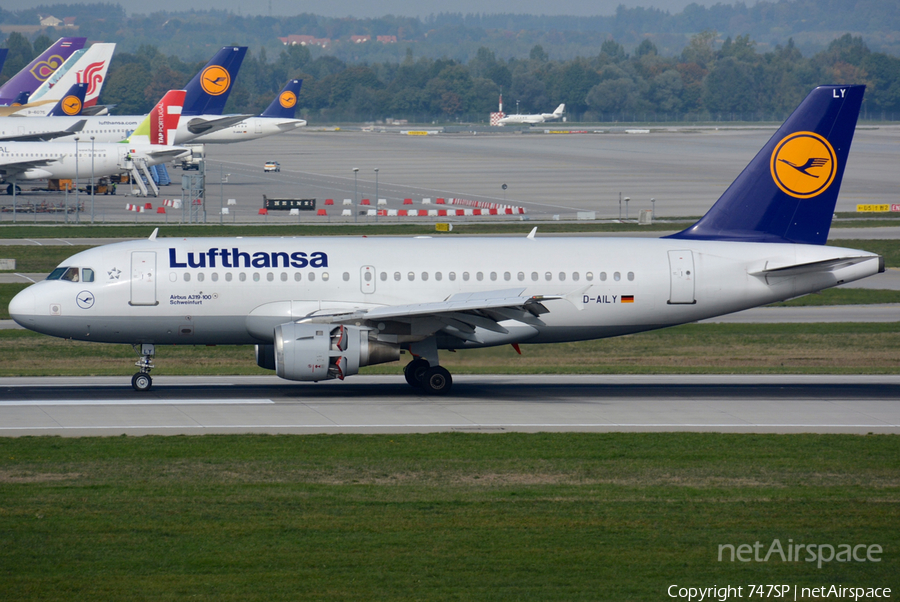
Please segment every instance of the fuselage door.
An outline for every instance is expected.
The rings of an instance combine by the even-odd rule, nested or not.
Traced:
[[[370,294],[375,292],[376,286],[376,269],[372,266],[362,266],[360,275],[361,279],[361,289],[363,293]]]
[[[694,296],[695,290],[695,279],[693,255],[691,250],[675,250],[668,252],[670,268],[670,293],[669,304],[690,304],[697,303]]]
[[[131,253],[131,297],[130,306],[153,306],[158,305],[156,294],[157,293],[156,252],[136,252]]]

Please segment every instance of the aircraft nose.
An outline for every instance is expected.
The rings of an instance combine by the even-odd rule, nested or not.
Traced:
[[[9,311],[11,318],[24,327],[28,327],[27,322],[34,317],[35,313],[36,298],[34,293],[30,287],[17,294],[11,301],[9,305]]]

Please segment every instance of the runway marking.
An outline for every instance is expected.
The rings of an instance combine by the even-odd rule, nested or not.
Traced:
[[[258,405],[275,404],[272,399],[227,399],[223,400],[169,399],[151,400],[141,399],[78,400],[22,400],[0,401],[0,407],[27,406],[100,406],[123,405],[131,406],[142,405],[154,406],[159,405]]]

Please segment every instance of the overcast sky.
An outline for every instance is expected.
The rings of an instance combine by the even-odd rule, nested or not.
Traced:
[[[518,0],[514,2],[507,0],[454,0],[450,2],[440,2],[433,0],[381,0],[377,2],[358,0],[261,0],[252,3],[241,0],[218,0],[214,3],[207,0],[110,0],[123,6],[128,13],[150,13],[156,10],[179,11],[194,9],[208,9],[212,7],[248,14],[294,15],[305,12],[334,17],[379,17],[389,14],[417,17],[425,17],[443,12],[458,13],[504,13],[590,16],[614,14],[617,5],[652,7],[675,13],[681,12],[693,0]],[[7,11],[33,7],[35,0],[4,0],[3,6]],[[733,4],[730,0],[694,0],[698,4],[708,6],[718,3]],[[93,3],[100,0],[59,0],[70,4]],[[53,4],[56,0],[38,0],[43,4]],[[755,4],[755,0],[746,0],[747,5]],[[66,15],[53,15],[61,18]]]

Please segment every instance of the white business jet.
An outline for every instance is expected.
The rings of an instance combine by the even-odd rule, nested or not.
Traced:
[[[565,104],[560,104],[553,113],[531,114],[521,114],[511,115],[501,118],[498,122],[499,125],[509,125],[522,124],[533,125],[559,119],[563,116],[565,108]]]
[[[398,360],[403,349],[415,356],[404,371],[409,384],[432,395],[448,393],[452,375],[440,365],[438,351],[511,344],[564,342],[616,336],[696,321],[806,294],[883,272],[884,259],[870,252],[825,246],[865,86],[824,86],[809,95],[705,216],[682,233],[660,239],[556,238],[473,238],[304,237],[290,238],[157,238],[112,244],[81,252],[62,262],[47,279],[20,292],[8,306],[13,319],[26,328],[53,336],[89,341],[133,344],[141,357],[131,385],[140,392],[150,388],[152,362],[157,345],[256,345],[257,364],[293,381],[321,381],[354,375],[363,366]]]

